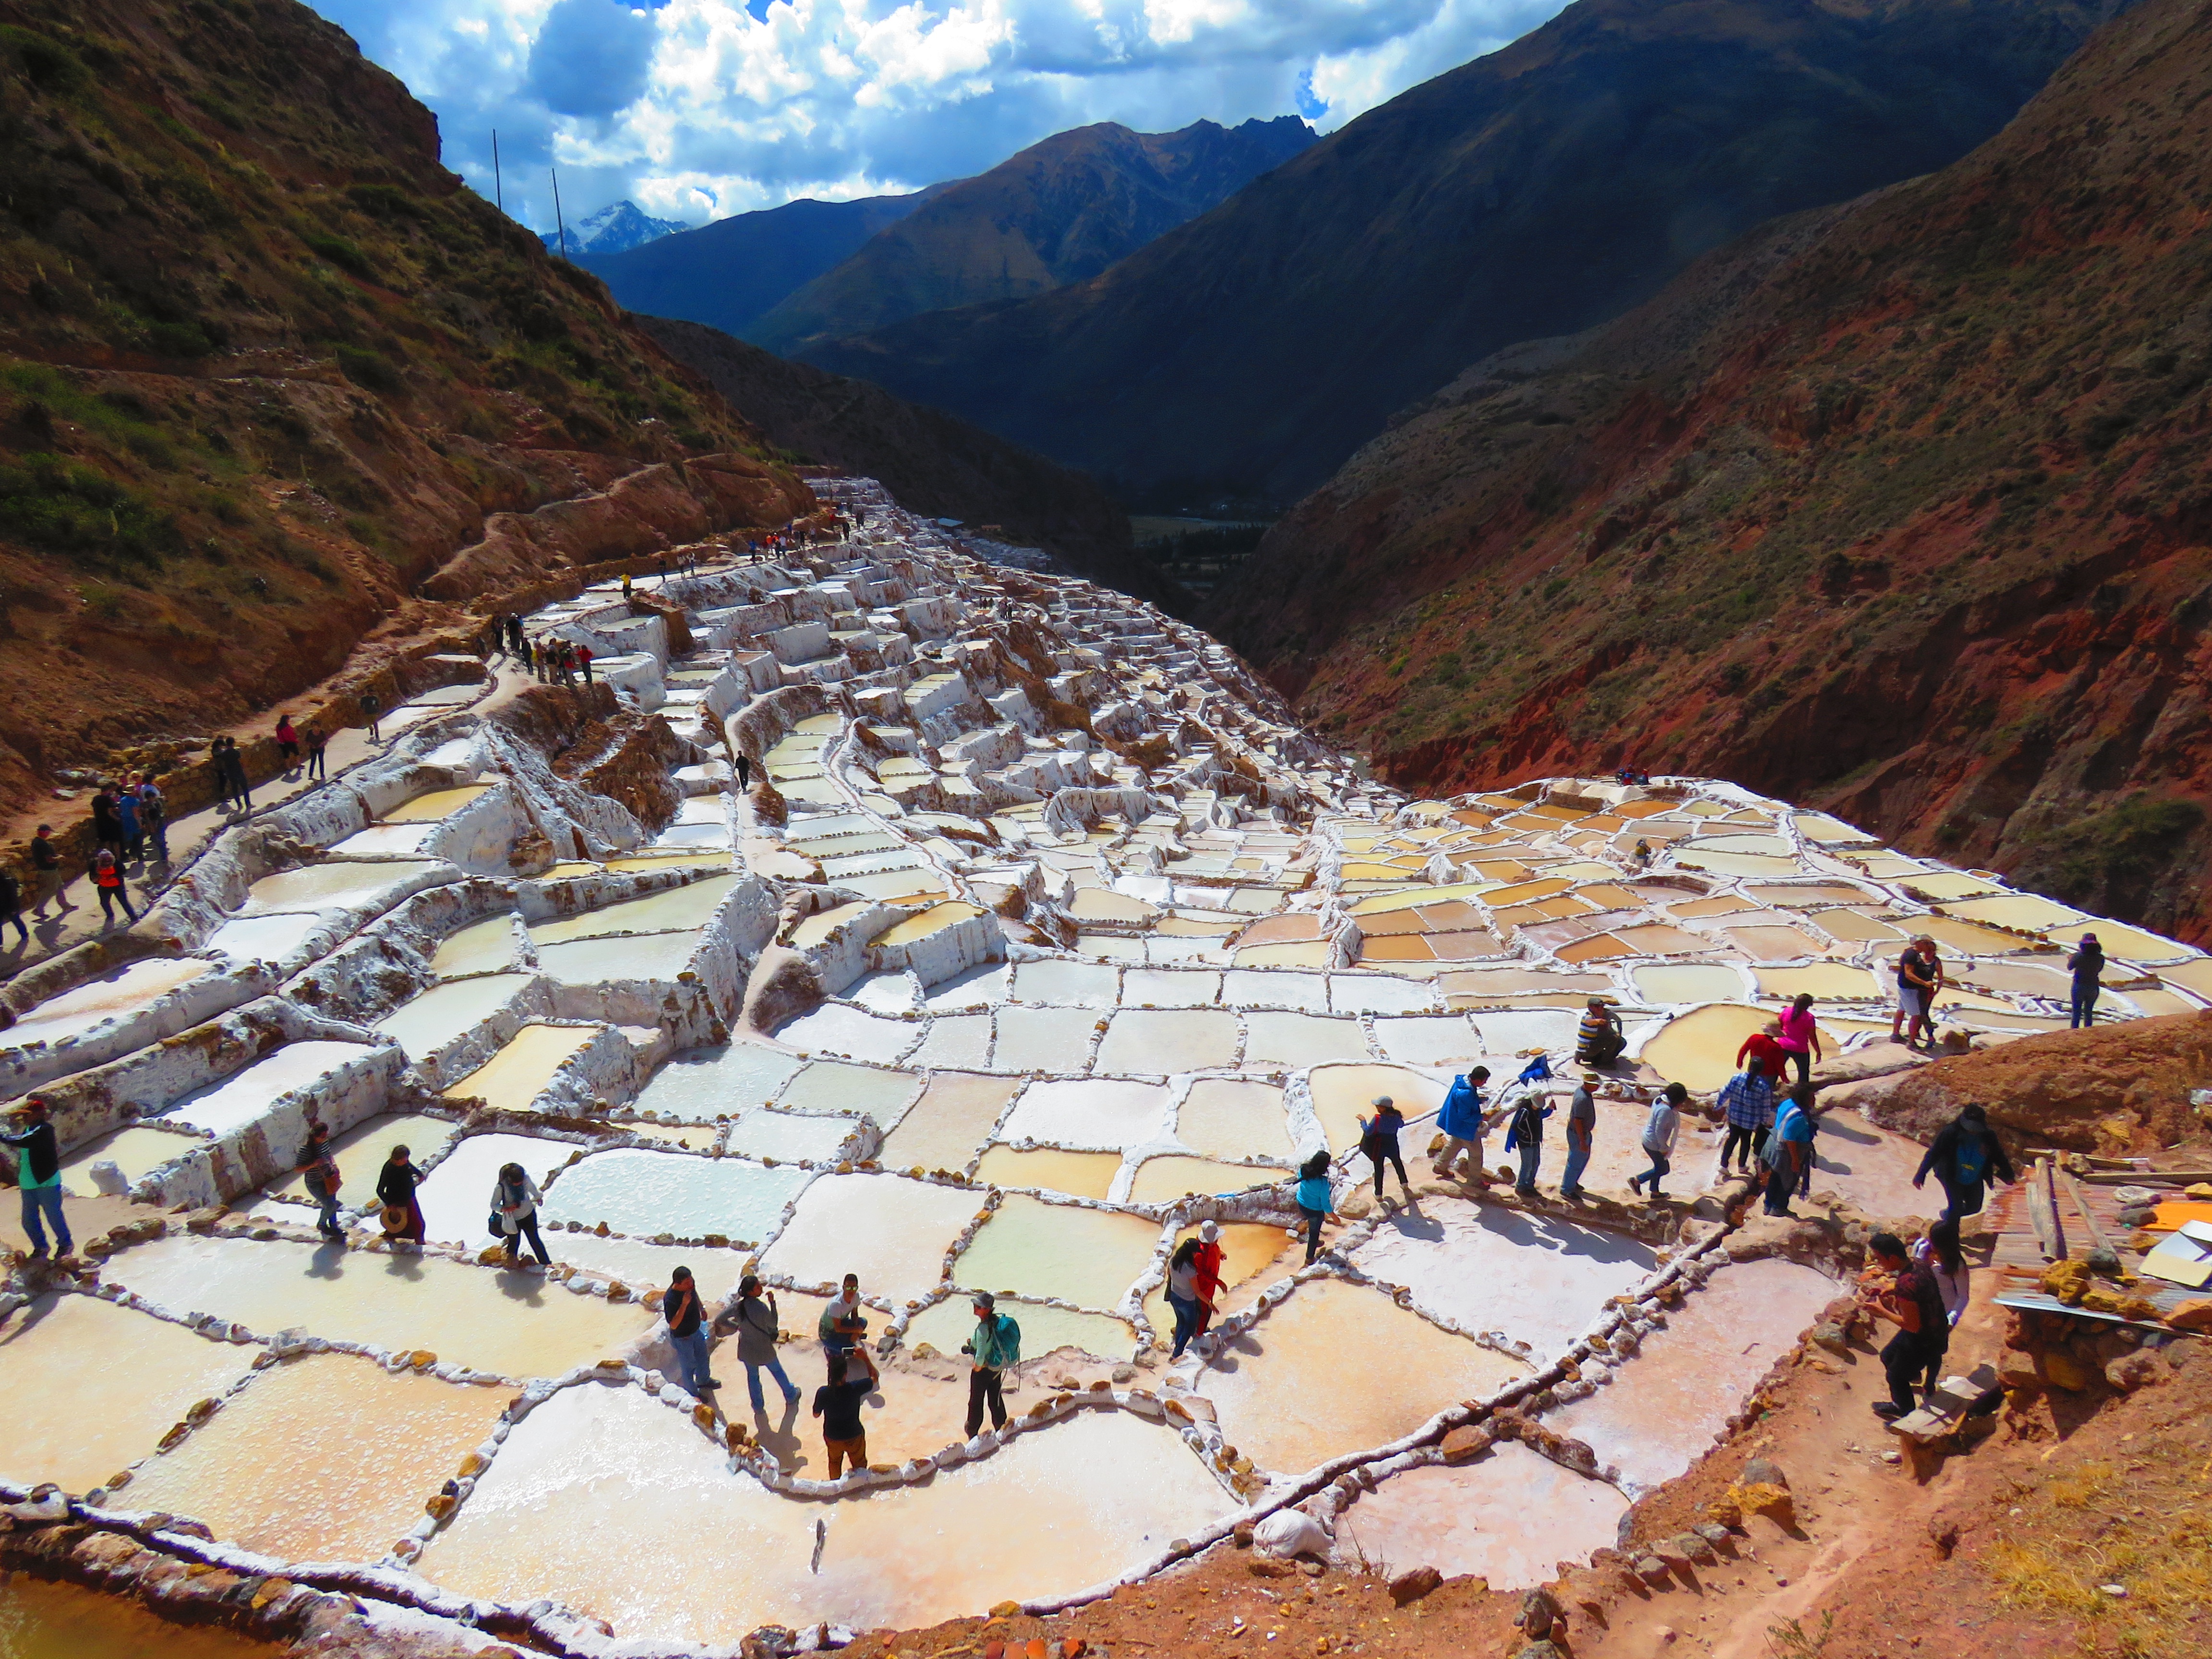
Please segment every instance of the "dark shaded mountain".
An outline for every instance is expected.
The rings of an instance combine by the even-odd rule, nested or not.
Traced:
[[[46,799],[58,768],[116,765],[115,750],[148,734],[216,731],[428,630],[473,624],[418,592],[434,577],[448,597],[469,597],[470,549],[505,550],[500,586],[638,546],[656,548],[722,526],[780,525],[814,507],[811,494],[707,385],[623,320],[597,280],[561,261],[442,166],[434,117],[338,28],[292,0],[0,0],[0,784],[21,810]],[[580,500],[585,510],[531,520],[538,507]]]
[[[684,318],[738,335],[793,291],[840,264],[880,231],[915,210],[941,185],[913,194],[836,202],[801,199],[769,210],[737,215],[616,254],[580,256],[575,262],[601,276],[622,307],[636,313]]]
[[[809,360],[967,416],[1116,484],[1133,504],[1176,505],[1211,494],[1287,501],[1318,485],[1396,409],[1435,390],[1470,362],[1512,342],[1587,329],[1648,298],[1691,260],[1761,222],[1942,167],[1997,131],[2095,25],[2100,6],[2067,0],[1582,0],[1527,37],[1381,106],[1094,279],[1026,301],[933,314],[808,350]]]
[[[540,239],[550,252],[564,252],[572,258],[581,254],[611,254],[624,252],[664,237],[691,229],[687,222],[652,218],[626,198],[599,210],[566,228],[564,250],[562,232],[543,233]]]
[[[1031,295],[1091,277],[1162,234],[1213,208],[1241,187],[1313,144],[1316,137],[1304,121],[1289,115],[1225,129],[1205,120],[1173,133],[1142,134],[1110,123],[1061,132],[1017,154],[985,174],[948,186],[930,203],[872,238],[844,263],[790,295],[750,330],[748,337],[785,355],[804,355],[808,341],[882,328],[921,313]]]
[[[1006,541],[1045,548],[1091,579],[1162,604],[1185,605],[1188,600],[1132,546],[1129,520],[1117,502],[1093,480],[942,411],[903,402],[881,388],[792,362],[699,324],[635,316],[634,321],[672,357],[705,376],[725,398],[738,401],[775,444],[805,461],[878,479],[907,507],[923,514],[1002,526]]]
[[[2088,908],[2201,940],[2212,936],[2206,806],[2212,790],[2212,0],[2146,0],[2096,36],[2001,135],[1944,171],[1769,228],[1698,264],[1651,303],[1584,339],[1535,343],[1476,367],[1371,443],[1279,526],[1215,600],[1213,621],[1306,710],[1408,787],[1461,788],[1618,765],[1734,777],[1965,865],[1992,866]]]

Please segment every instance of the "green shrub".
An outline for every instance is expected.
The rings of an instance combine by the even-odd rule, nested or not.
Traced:
[[[58,95],[76,92],[89,84],[90,76],[82,61],[63,44],[35,32],[11,26],[0,26],[0,45],[9,50],[27,79],[40,89]]]
[[[374,277],[376,269],[368,256],[353,242],[341,236],[325,234],[307,234],[301,238],[308,247],[332,264],[365,279]]]
[[[340,344],[334,352],[342,372],[350,380],[369,390],[389,394],[403,390],[404,382],[399,368],[380,353],[371,349]]]
[[[171,517],[124,485],[92,467],[49,453],[33,452],[11,465],[0,465],[0,526],[35,544],[80,555],[104,555],[127,561],[150,561],[175,539]]]

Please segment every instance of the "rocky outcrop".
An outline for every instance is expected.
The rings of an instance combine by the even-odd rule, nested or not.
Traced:
[[[1282,524],[1215,602],[1213,623],[1322,723],[1404,785],[1448,790],[1631,762],[1653,771],[1717,772],[1839,814],[1909,848],[1997,869],[2090,908],[2194,939],[2212,928],[2199,873],[2208,846],[2204,618],[2212,605],[2202,552],[2212,491],[2204,457],[2212,292],[2194,249],[2212,161],[2212,13],[2198,0],[2146,0],[2087,45],[2002,134],[1947,169],[1765,232],[1711,258],[1612,328],[1482,363],[1374,442]]]

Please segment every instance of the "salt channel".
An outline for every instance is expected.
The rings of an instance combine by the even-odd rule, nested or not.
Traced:
[[[549,603],[526,625],[591,637],[618,690],[608,776],[668,767],[616,801],[477,711],[480,680],[428,690],[344,778],[223,831],[129,940],[65,955],[13,993],[4,1057],[58,1099],[68,1192],[130,1188],[147,1218],[72,1278],[18,1261],[0,1325],[0,1382],[17,1406],[0,1477],[198,1517],[224,1548],[376,1565],[352,1594],[488,1597],[559,1650],[588,1615],[653,1654],[738,1643],[763,1623],[846,1633],[1080,1595],[1291,1500],[1307,1471],[1425,1449],[1339,1517],[1337,1557],[1532,1584],[1612,1540],[1627,1501],[1686,1469],[1836,1293],[1847,1262],[1735,1255],[1711,1097],[1786,997],[1813,997],[1823,1085],[1920,1063],[1889,1042],[1887,1000],[1905,939],[1926,933],[1946,951],[1942,1038],[1988,1047],[2063,1022],[2070,943],[2094,927],[2110,958],[2100,1023],[2212,1006],[2212,958],[1715,780],[1557,778],[1431,801],[1396,794],[1309,733],[1217,642],[1133,599],[1070,579],[981,563],[864,480],[820,480],[851,533],[767,561],[709,544],[653,591],[688,618],[688,653],[610,584]],[[684,1265],[724,1320],[749,1269],[775,1291],[793,1380],[821,1381],[815,1324],[841,1277],[857,1273],[885,1388],[867,1410],[874,1469],[831,1483],[811,1421],[750,1417],[722,1335],[714,1400],[680,1390],[656,1292]],[[1808,1212],[1916,1228],[1919,1147],[1844,1109],[1824,1114]],[[1478,1061],[1492,1115],[1525,1091],[1552,1108],[1534,1197],[1432,1167],[1437,1109]],[[1015,1432],[965,1442],[962,1362],[979,1289],[1022,1326]],[[1620,1011],[1628,1055],[1595,1072],[1595,1148],[1575,1202],[1556,1185],[1578,1016],[1593,996]],[[1435,1441],[1502,1399],[1591,1449],[1595,1474],[1504,1442],[1472,1464],[1436,1462]],[[1168,1256],[1210,1219],[1226,1253],[1212,1332],[1170,1360]],[[537,1182],[550,1266],[507,1267],[487,1214],[505,1164]],[[1663,1197],[1629,1193],[1650,1097],[1668,1080],[1693,1091]],[[331,1130],[348,1240],[318,1240],[296,1163],[310,1113]],[[1358,1122],[1385,1094],[1401,1109],[1412,1192],[1375,1200]],[[374,1183],[395,1144],[412,1148],[428,1245],[386,1237]],[[1326,1148],[1338,1216],[1308,1268],[1291,1166]],[[566,693],[502,672],[499,691],[573,730]],[[735,787],[740,754],[782,799]],[[657,709],[653,745],[619,735]]]

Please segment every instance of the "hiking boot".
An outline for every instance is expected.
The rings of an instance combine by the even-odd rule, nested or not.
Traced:
[[[1872,1407],[1873,1413],[1886,1421],[1893,1421],[1907,1413],[1891,1401],[1875,1401]]]

